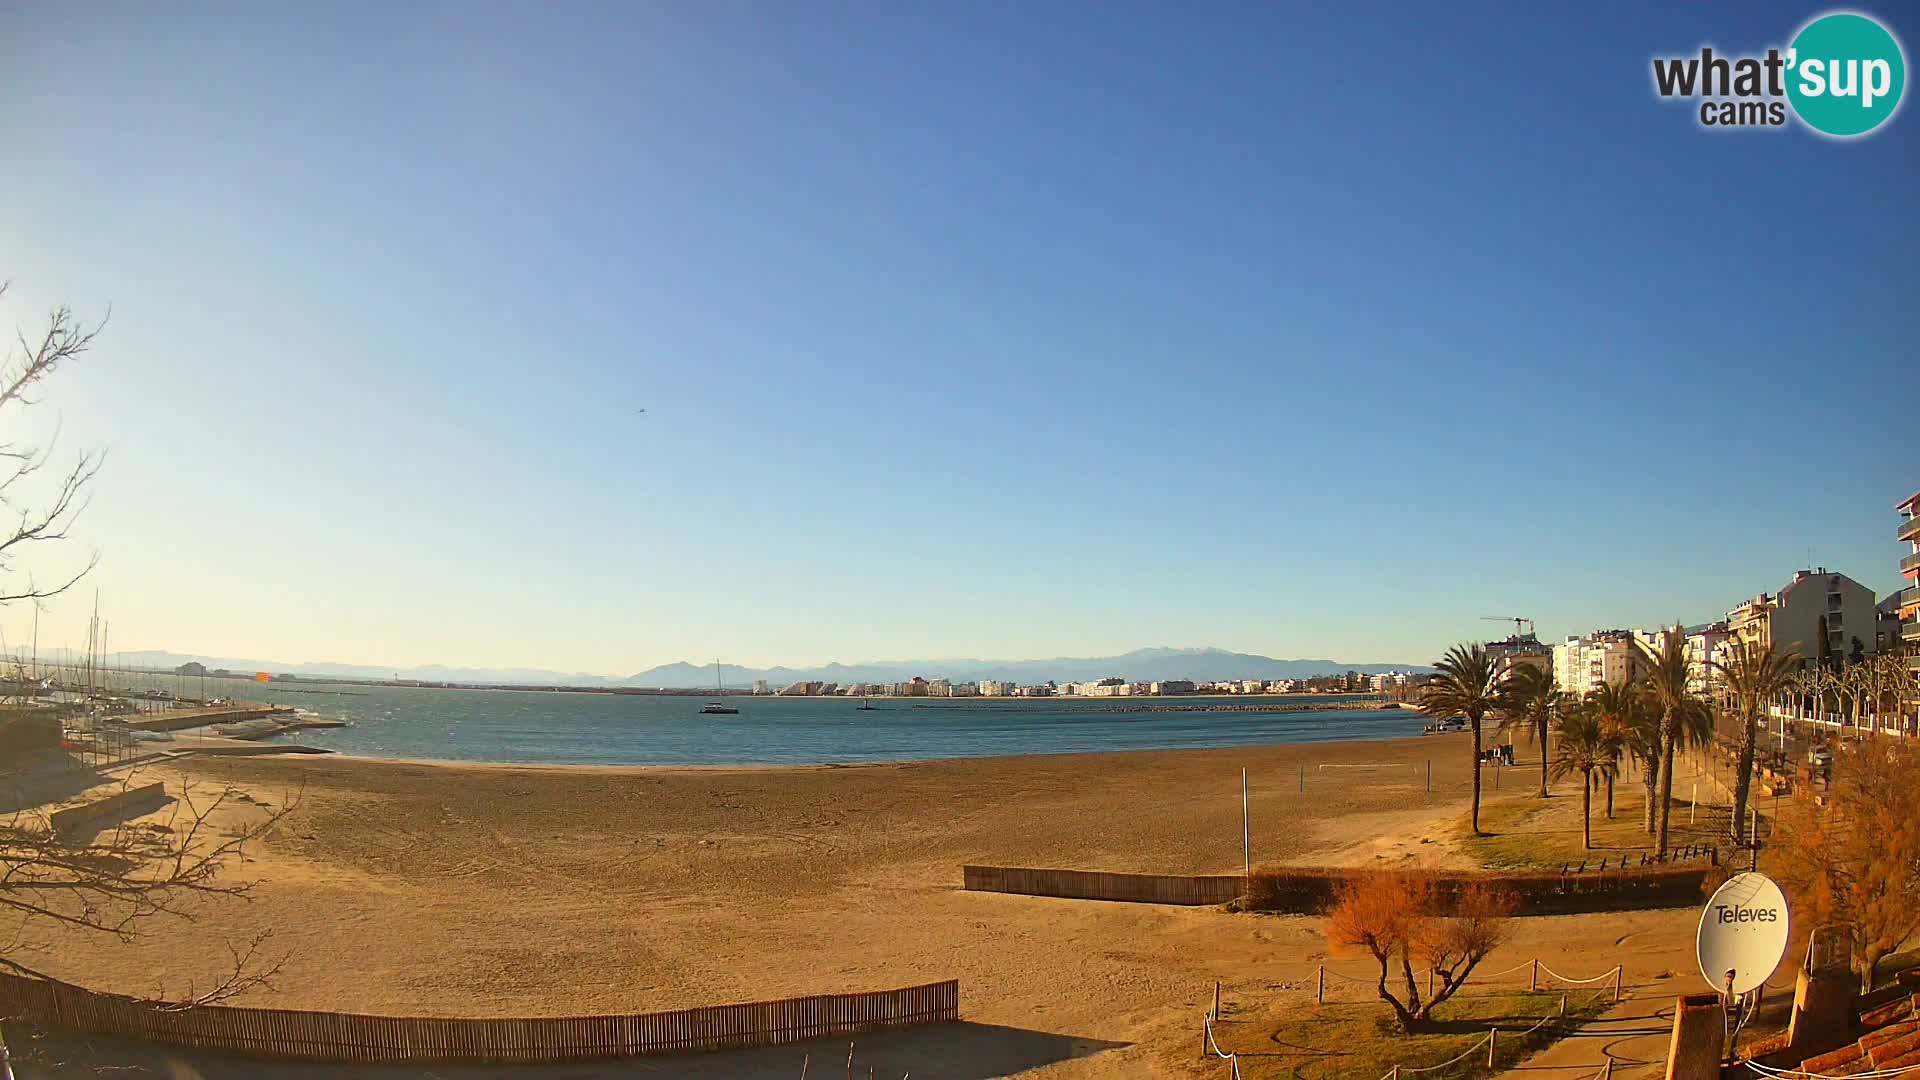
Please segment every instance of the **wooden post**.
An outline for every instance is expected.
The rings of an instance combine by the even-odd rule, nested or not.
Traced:
[[[1560,1004],[1559,1015],[1563,1017],[1566,1015],[1567,1001],[1567,993],[1563,991],[1563,992]]]
[[[1316,1004],[1324,1004],[1325,972],[1324,964],[1317,967]]]
[[[1432,786],[1432,761],[1430,757],[1427,761],[1426,791],[1431,794]]]
[[[1538,959],[1534,958],[1531,963],[1529,986],[1529,991],[1537,991],[1538,987],[1538,974],[1539,966]]]
[[[849,1046],[849,1054],[847,1064],[847,1072],[848,1080],[853,1080],[854,1058],[854,1049],[855,1045],[854,1041],[850,1041]]]
[[[801,1076],[801,1080],[807,1080],[810,1063],[810,1053],[803,1056],[803,1067]]]
[[[1213,1005],[1211,1016],[1214,1020],[1218,1020],[1220,1016],[1220,983],[1217,979],[1214,986]]]
[[[1304,766],[1301,766],[1299,772],[1299,786],[1301,793],[1305,793]]]
[[[1495,1061],[1497,1034],[1497,1028],[1490,1028],[1489,1032],[1488,1049],[1488,1065],[1489,1069],[1494,1067]]]
[[[1623,966],[1616,965],[1613,993],[1613,1002],[1617,1004],[1620,1000],[1622,984]]]
[[[1247,770],[1243,766],[1242,773],[1243,819],[1243,877],[1250,877],[1250,807],[1249,800]]]
[[[1428,990],[1428,1000],[1431,1001],[1434,995],[1435,971],[1431,966],[1429,969]]]

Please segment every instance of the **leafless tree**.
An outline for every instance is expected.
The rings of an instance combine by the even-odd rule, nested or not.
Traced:
[[[1412,1033],[1432,1024],[1434,1010],[1456,994],[1467,982],[1480,961],[1512,936],[1511,917],[1518,906],[1518,897],[1500,887],[1477,882],[1465,886],[1451,902],[1448,914],[1437,914],[1439,895],[1432,878],[1418,872],[1355,873],[1342,887],[1327,914],[1325,934],[1335,948],[1357,948],[1370,954],[1378,965],[1377,996],[1391,1008],[1400,1031]],[[1423,1002],[1415,964],[1431,970],[1438,983]],[[1400,990],[1391,985],[1396,961],[1404,985]]]
[[[45,807],[17,809],[0,818],[0,972],[46,978],[37,959],[66,934],[97,934],[130,941],[153,919],[199,919],[210,900],[248,898],[254,885],[223,875],[248,844],[268,834],[294,806],[292,799],[271,810],[229,785],[208,796],[189,787],[180,791],[163,817],[120,822],[109,829],[58,829]],[[101,326],[84,327],[66,305],[53,309],[41,334],[20,333],[0,369],[0,556],[0,603],[38,603],[68,590],[95,567],[97,554],[78,571],[43,585],[24,564],[28,552],[66,539],[101,464],[99,454],[83,453],[54,478],[39,475],[50,468],[58,435],[43,442],[15,437],[13,419],[37,403],[36,390],[52,373],[89,351]],[[158,1008],[191,1008],[221,1001],[269,983],[280,963],[262,955],[263,935],[239,944],[229,943],[231,965],[209,985],[156,983],[151,994]]]
[[[10,522],[0,528],[0,604],[23,601],[37,602],[66,591],[89,573],[97,562],[97,554],[78,572],[60,577],[57,584],[40,585],[29,571],[24,582],[17,582],[18,561],[29,547],[65,540],[72,524],[86,506],[86,494],[102,463],[100,454],[81,452],[43,499],[29,494],[39,474],[51,464],[58,434],[41,446],[0,435],[0,506]],[[0,420],[37,404],[34,389],[58,369],[89,351],[104,323],[86,328],[64,304],[51,310],[43,332],[33,336],[19,331],[0,372]],[[7,285],[0,282],[0,298],[5,296]]]
[[[215,898],[248,899],[255,883],[227,878],[221,873],[252,842],[265,837],[292,810],[297,798],[249,816],[236,812],[238,799],[248,798],[230,785],[208,795],[188,787],[179,794],[162,818],[119,823],[110,830],[89,835],[73,830],[63,835],[44,811],[18,811],[0,825],[0,948],[0,970],[38,977],[47,975],[26,961],[45,947],[30,944],[28,934],[36,924],[50,924],[67,931],[133,940],[149,918],[170,917],[192,922],[201,916],[204,901]],[[229,944],[232,968],[212,986],[169,987],[163,982],[154,985],[152,998],[178,1008],[210,1004],[267,984],[280,966],[259,956],[264,936],[240,945]]]

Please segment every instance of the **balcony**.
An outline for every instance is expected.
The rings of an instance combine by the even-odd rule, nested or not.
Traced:
[[[1897,594],[1894,603],[1896,609],[1903,611],[1920,605],[1920,586],[1906,588]]]
[[[1896,541],[1909,541],[1920,537],[1920,516],[1913,516],[1900,523],[1896,532]]]
[[[1920,641],[1920,620],[1905,623],[1902,630],[1903,641],[1912,642]],[[1915,660],[1920,662],[1920,655],[1916,655]]]
[[[1902,575],[1920,570],[1920,551],[1901,559],[1899,566]]]

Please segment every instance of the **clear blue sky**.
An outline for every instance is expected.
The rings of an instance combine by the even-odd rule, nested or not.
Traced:
[[[1659,4],[1148,5],[992,4],[315,5],[308,14],[7,6],[0,19],[0,275],[14,281],[0,323],[32,325],[57,300],[113,319],[95,354],[50,385],[35,425],[62,419],[62,444],[111,451],[78,539],[103,555],[96,579],[115,645],[278,659],[534,666],[624,674],[672,658],[760,663],[942,656],[1092,655],[1147,645],[1210,644],[1277,655],[1426,662],[1450,641],[1499,633],[1479,615],[1533,615],[1543,635],[1711,616],[1814,559],[1885,592],[1896,584],[1893,503],[1920,486],[1920,304],[1915,301],[1920,118],[1911,105],[1872,138],[1842,145],[1804,132],[1710,133],[1650,90],[1650,55],[1780,46],[1819,5]],[[87,595],[43,615],[42,644],[83,641]],[[1920,20],[1887,7],[1911,54]],[[0,622],[17,644],[31,615],[15,607]]]

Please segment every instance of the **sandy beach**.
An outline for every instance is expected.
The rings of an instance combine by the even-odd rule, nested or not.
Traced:
[[[298,805],[273,837],[231,872],[260,883],[251,902],[221,901],[194,923],[154,923],[137,942],[46,935],[41,960],[52,973],[96,987],[150,993],[164,970],[170,987],[210,978],[226,954],[223,944],[271,928],[270,952],[286,960],[273,988],[245,1000],[279,1007],[439,1015],[550,1015],[640,1011],[961,979],[965,1020],[1007,1031],[995,1070],[1045,1066],[1046,1076],[1212,1075],[1193,1054],[1194,1023],[1215,978],[1255,994],[1326,959],[1317,919],[960,892],[963,862],[1173,873],[1237,873],[1241,867],[1240,768],[1251,775],[1254,863],[1465,865],[1457,838],[1471,776],[1464,734],[1362,743],[949,760],[855,766],[731,768],[477,766],[323,758],[190,759],[143,775],[209,791],[231,782],[266,806]],[[1598,971],[1637,949],[1646,968],[1679,964],[1692,924],[1670,912],[1527,920],[1512,955],[1550,954]],[[1537,772],[1507,769],[1494,801],[1530,794]],[[1000,1075],[999,1071],[943,1071],[932,1060],[910,1065],[915,1076]]]

